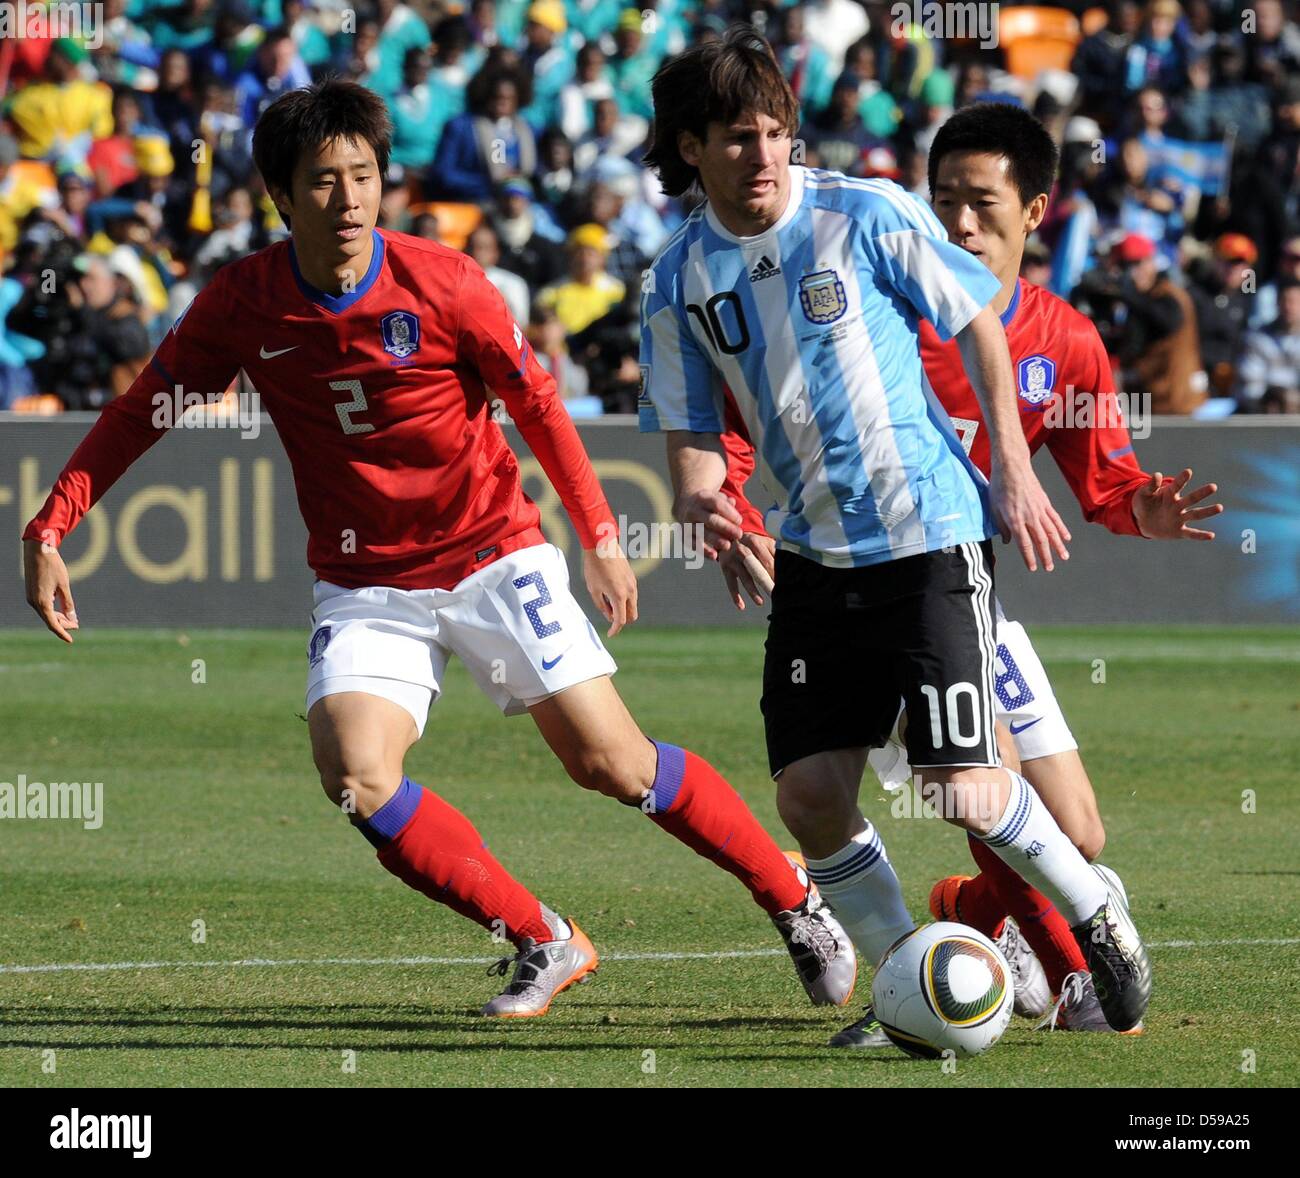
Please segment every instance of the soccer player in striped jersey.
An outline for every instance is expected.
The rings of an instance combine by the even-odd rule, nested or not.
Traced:
[[[652,822],[739,879],[777,926],[814,1003],[845,1004],[857,971],[852,945],[799,867],[784,855],[717,770],[688,750],[644,737],[610,682],[615,665],[569,590],[566,562],[540,531],[538,510],[521,489],[518,464],[492,414],[494,397],[507,409],[563,501],[581,542],[587,589],[615,632],[637,617],[635,580],[619,546],[616,524],[568,413],[497,292],[470,258],[430,241],[375,229],[392,130],[382,99],[352,82],[328,81],[283,95],[258,119],[254,158],[293,237],[222,268],[174,325],[128,393],[109,404],[63,470],[44,506],[24,531],[27,598],[56,636],[70,642],[77,616],[58,544],[119,476],[164,434],[173,388],[219,396],[242,367],[252,377],[289,456],[316,580],[307,677],[308,732],[323,788],[376,849],[380,863],[403,882],[515,944],[514,976],[483,1014],[515,1018],[543,1015],[556,994],[596,969],[597,953],[580,928],[543,904],[492,855],[468,817],[404,774],[405,754],[420,736],[453,654],[506,715],[527,712],[575,782],[644,812]]]
[[[863,181],[790,163],[799,108],[766,43],[748,26],[735,26],[722,40],[694,47],[663,66],[654,79],[654,147],[646,158],[672,196],[698,183],[707,198],[663,248],[646,277],[642,302],[642,429],[665,432],[679,518],[705,522],[712,552],[726,551],[741,534],[738,513],[724,493],[724,384],[734,396],[774,504],[766,519],[778,545],[762,699],[770,765],[782,817],[798,841],[810,873],[870,963],[914,926],[879,836],[856,805],[868,751],[888,739],[902,695],[915,722],[906,731],[910,761],[942,795],[942,815],[973,834],[1067,913],[1111,1023],[1124,1030],[1139,1022],[1149,991],[1149,964],[1127,911],[1062,831],[1022,776],[1001,766],[995,736],[991,534],[1014,537],[1030,569],[1066,556],[1067,531],[1037,483],[1017,416],[1005,335],[992,303],[1001,285],[984,265],[954,245],[929,207],[891,182]],[[925,317],[959,348],[992,435],[989,481],[969,461],[947,415],[922,380],[917,330]],[[831,1041],[857,1045],[875,1022],[870,1016]]]
[[[1222,512],[1222,505],[1203,503],[1218,490],[1212,482],[1188,492],[1190,469],[1171,479],[1141,471],[1122,417],[1108,359],[1094,325],[1061,299],[1019,277],[1025,241],[1042,220],[1057,165],[1057,149],[1041,123],[1023,109],[1006,104],[976,104],[953,115],[936,136],[929,159],[932,204],[953,242],[989,266],[1003,285],[993,304],[1003,322],[1016,371],[1020,421],[1031,450],[1046,446],[1074,492],[1086,518],[1118,534],[1156,539],[1211,541],[1214,534],[1195,525]],[[1099,855],[1106,839],[1092,785],[1048,679],[1022,625],[1006,618],[998,607],[996,695],[1005,744],[1062,828],[1090,861]],[[936,919],[960,919],[991,936],[1006,938],[1008,955],[1015,959],[1019,936],[1024,936],[1046,972],[1040,1012],[1059,996],[1046,1026],[1075,1030],[1109,1031],[1070,927],[1054,906],[975,839],[969,841],[979,871],[976,877],[952,876],[936,884],[930,899]],[[926,379],[952,418],[971,460],[987,473],[990,449],[980,410],[956,349],[926,323],[921,327],[921,353]],[[887,787],[903,786],[912,776],[898,727],[885,747],[872,751],[871,764]],[[771,543],[763,538],[762,515],[740,495],[736,504],[744,517],[744,546],[766,568],[771,568]],[[724,437],[731,461],[726,492],[736,494],[753,468],[752,449],[738,429]],[[762,596],[751,575],[731,557],[725,569],[734,601],[742,590]]]

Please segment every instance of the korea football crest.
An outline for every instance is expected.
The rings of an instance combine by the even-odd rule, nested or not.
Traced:
[[[1019,396],[1028,406],[1043,410],[1055,391],[1056,367],[1054,361],[1040,354],[1035,354],[1021,359],[1017,366],[1017,388]]]
[[[844,286],[835,269],[827,269],[804,275],[799,281],[799,296],[804,315],[809,322],[821,325],[833,323],[844,315],[848,305]]]
[[[420,331],[418,317],[406,311],[393,311],[379,320],[384,343],[384,350],[403,360],[419,348]]]

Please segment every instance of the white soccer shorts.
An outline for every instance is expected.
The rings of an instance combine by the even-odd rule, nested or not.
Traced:
[[[617,666],[570,591],[566,559],[555,545],[543,544],[517,550],[476,571],[451,589],[405,590],[388,587],[349,589],[318,580],[314,588],[313,630],[308,648],[307,708],[328,694],[357,691],[384,697],[409,711],[422,736],[430,706],[440,693],[449,657],[459,656],[482,691],[507,715],[515,715],[569,687],[616,671]]]
[[[996,719],[1008,728],[1022,762],[1071,750],[1078,746],[1066,722],[1047,675],[1022,625],[1006,618],[999,601],[996,606],[997,615],[995,673]],[[900,729],[904,712],[901,708],[889,739],[884,746],[869,752],[869,763],[886,789],[895,790],[909,783],[913,775]]]

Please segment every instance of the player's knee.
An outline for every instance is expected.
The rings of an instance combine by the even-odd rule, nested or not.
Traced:
[[[1079,836],[1074,839],[1076,845],[1082,856],[1090,862],[1096,861],[1100,856],[1105,846],[1106,836],[1104,827],[1099,818],[1088,822]]]
[[[784,777],[778,786],[777,809],[783,823],[800,844],[812,846],[835,842],[844,829],[851,814],[842,812],[842,807],[836,804],[837,799],[804,783],[795,781],[785,782]]]
[[[318,767],[323,790],[329,800],[350,816],[367,817],[376,812],[392,794],[394,785],[390,774],[380,771],[358,772],[335,766]]]
[[[640,805],[648,785],[628,760],[606,750],[593,750],[579,753],[566,760],[566,768],[573,781],[581,787],[629,805]]]

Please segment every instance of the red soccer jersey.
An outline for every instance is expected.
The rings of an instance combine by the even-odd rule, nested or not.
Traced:
[[[1045,443],[1082,507],[1085,518],[1119,534],[1141,535],[1132,512],[1133,495],[1150,480],[1137,463],[1129,433],[1122,422],[1107,354],[1093,323],[1048,290],[1019,279],[1013,300],[1002,316],[1015,376],[1021,423],[1032,454]],[[931,323],[920,322],[921,352],[925,377],[951,418],[972,461],[988,476],[991,448],[977,398],[967,377],[956,341],[941,342]],[[742,423],[733,433],[730,420],[723,440],[729,462],[724,492],[736,497],[754,468],[753,452]]]
[[[347,587],[450,588],[479,567],[518,548],[543,542],[538,511],[521,489],[518,464],[491,412],[491,399],[499,396],[559,494],[585,548],[594,548],[613,518],[571,419],[495,288],[469,257],[424,239],[377,230],[371,265],[353,291],[336,297],[311,287],[299,273],[291,243],[281,242],[222,268],[177,321],[128,393],[110,403],[68,463],[24,538],[61,540],[132,462],[166,432],[158,414],[174,397],[174,384],[209,397],[225,390],[241,367],[248,373],[277,429],[292,466],[299,505],[309,534],[307,561],[320,578]]]

